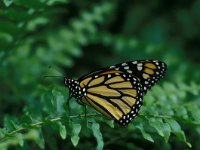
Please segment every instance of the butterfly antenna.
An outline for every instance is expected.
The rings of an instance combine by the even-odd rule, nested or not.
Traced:
[[[84,106],[84,110],[85,116],[86,126],[88,126],[88,122],[86,114],[87,114],[87,108],[85,104]]]
[[[46,78],[47,77],[54,77],[63,78],[65,76],[60,76],[52,75],[48,76],[50,75],[44,75],[46,76],[42,76]]]

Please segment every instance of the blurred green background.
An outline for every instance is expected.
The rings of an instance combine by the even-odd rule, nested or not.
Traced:
[[[167,149],[194,149],[199,150],[200,132],[200,70],[200,0],[164,1],[159,0],[149,1],[114,0],[108,1],[56,0],[1,0],[0,5],[0,128],[0,149],[79,149],[139,149]],[[67,112],[66,101],[68,94],[68,89],[64,86],[62,78],[44,78],[44,75],[50,75],[67,76],[73,78],[78,78],[87,73],[103,67],[127,61],[137,60],[140,59],[157,59],[166,62],[168,66],[168,72],[166,78],[152,89],[144,98],[144,104],[138,117],[127,127],[122,127],[98,114],[91,108],[86,109],[88,114],[87,119],[78,115],[84,114],[84,109],[73,98],[70,102],[70,117]],[[87,124],[87,120],[93,122]]]

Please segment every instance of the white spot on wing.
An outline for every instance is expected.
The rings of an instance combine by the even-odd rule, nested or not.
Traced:
[[[119,70],[119,68],[115,68],[115,70]]]
[[[128,73],[132,74],[133,72],[131,70],[127,70]]]
[[[147,89],[144,85],[144,90],[148,90]]]
[[[129,66],[124,67],[125,70],[128,70],[129,68]]]
[[[110,66],[111,69],[116,67],[114,66]]]
[[[137,61],[133,61],[132,64],[137,64]]]
[[[142,66],[138,66],[137,68],[140,72],[141,71],[143,67]]]
[[[144,73],[143,75],[142,75],[144,79],[146,79],[150,76]]]
[[[125,66],[127,65],[127,63],[123,63],[120,65]]]

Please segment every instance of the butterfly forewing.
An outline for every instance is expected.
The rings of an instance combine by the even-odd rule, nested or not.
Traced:
[[[126,125],[135,117],[139,110],[142,104],[142,102],[143,94],[141,85],[138,80],[134,77],[124,73],[118,71],[112,70],[105,72],[100,74],[100,75],[86,78],[80,82],[81,88],[86,88],[86,94],[81,100],[82,102],[91,106],[101,113],[110,118],[114,118],[118,123],[122,125]]]
[[[66,86],[70,88],[73,93],[72,95],[76,98],[81,100],[81,102],[94,108],[99,112],[108,117],[116,120],[119,124],[124,125],[129,124],[132,119],[136,116],[143,102],[143,97],[150,88],[162,78],[163,78],[166,72],[167,68],[166,63],[156,60],[140,60],[138,61],[132,61],[119,64],[101,69],[101,70],[90,73],[82,77],[76,81],[66,78],[65,81]]]

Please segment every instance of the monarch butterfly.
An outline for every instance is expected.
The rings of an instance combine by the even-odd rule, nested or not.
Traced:
[[[165,74],[167,69],[167,65],[165,63],[158,60],[139,60],[137,61],[133,61],[122,63],[112,66],[103,68],[97,71],[88,74],[76,80],[65,77],[64,80],[65,85],[69,88],[71,95],[84,104],[92,107],[101,113],[109,118],[113,119],[121,125],[127,125],[134,119],[143,103],[143,97],[150,88],[162,78],[163,78]]]

